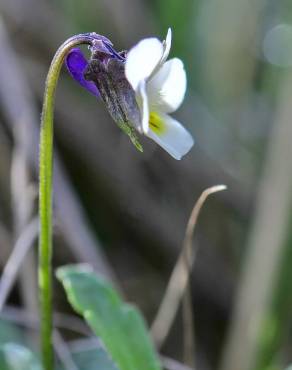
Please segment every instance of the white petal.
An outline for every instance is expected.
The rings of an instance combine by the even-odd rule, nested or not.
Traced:
[[[167,33],[166,38],[163,42],[164,51],[163,53],[162,60],[160,62],[162,65],[167,59],[171,48],[172,38],[172,31],[169,27]]]
[[[163,55],[164,49],[163,45],[159,39],[155,38],[148,38],[141,41],[129,51],[126,58],[125,67],[125,73],[128,80],[132,86],[136,91],[140,82],[147,79],[152,73],[160,61]]]
[[[187,83],[186,74],[183,63],[179,58],[173,58],[166,62],[152,78],[147,83],[146,89],[149,100],[149,104],[151,108],[168,113],[175,111],[181,104],[184,98],[186,90]]]
[[[170,51],[172,38],[172,33],[171,28],[168,28],[168,30],[166,38],[163,42],[163,52],[161,58],[152,72],[148,79],[149,80],[159,71],[165,62],[168,57]]]
[[[158,144],[164,149],[173,157],[178,160],[180,159],[190,150],[194,143],[192,136],[190,134],[179,122],[168,115],[163,113],[153,113],[161,122],[158,122],[158,125],[152,126],[151,119],[152,113],[150,117],[149,129],[147,133],[147,136],[154,140]],[[162,122],[162,127],[158,127]]]
[[[138,86],[136,94],[136,99],[140,109],[142,117],[142,131],[143,133],[147,133],[149,129],[149,109],[148,100],[145,88],[145,81],[141,81]]]

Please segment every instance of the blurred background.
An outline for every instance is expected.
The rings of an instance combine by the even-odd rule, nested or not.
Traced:
[[[21,265],[14,285],[6,289],[6,298],[1,300],[0,343],[13,339],[24,342],[33,341],[37,316],[36,268],[37,254],[36,234],[38,141],[40,113],[46,75],[51,60],[58,46],[72,34],[94,31],[110,38],[118,50],[128,49],[142,38],[152,36],[164,38],[169,26],[173,31],[173,43],[170,57],[176,56],[183,59],[188,77],[188,89],[185,102],[175,116],[185,125],[195,138],[195,146],[182,161],[176,161],[151,141],[141,138],[145,153],[140,154],[112,121],[102,103],[78,86],[64,70],[58,86],[55,119],[55,237],[54,266],[77,262],[88,262],[114,282],[125,298],[140,307],[150,326],[157,311],[173,267],[181,249],[188,219],[195,202],[205,187],[223,183],[229,187],[227,191],[213,195],[204,206],[195,232],[194,243],[198,250],[191,280],[194,320],[196,369],[245,370],[284,369],[292,360],[292,218],[292,2],[283,0],[156,0],[90,0],[82,2],[75,0],[0,0],[0,267],[2,272],[14,247],[18,246]],[[160,352],[184,364],[183,325],[180,310]],[[62,288],[55,282],[55,311],[71,313]],[[30,252],[23,257],[31,244]]]

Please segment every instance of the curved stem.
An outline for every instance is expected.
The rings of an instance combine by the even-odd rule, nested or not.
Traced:
[[[39,288],[40,300],[41,322],[41,342],[43,366],[44,370],[53,370],[54,365],[52,343],[52,268],[51,264],[52,254],[52,179],[53,157],[53,116],[56,86],[64,59],[71,48],[81,44],[91,44],[95,34],[81,34],[72,37],[63,43],[57,51],[51,63],[47,77],[43,105],[41,120],[40,145],[39,194],[39,210],[40,224],[39,247]]]

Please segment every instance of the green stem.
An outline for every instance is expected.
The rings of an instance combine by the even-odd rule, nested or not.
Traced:
[[[44,370],[53,370],[54,364],[52,344],[52,266],[51,262],[52,258],[52,180],[53,158],[53,116],[56,86],[64,59],[71,48],[81,44],[91,44],[93,37],[91,34],[83,34],[74,36],[63,43],[57,51],[53,59],[47,76],[41,120],[40,145],[39,193],[39,210],[40,224],[39,247],[39,289],[41,317],[41,342],[43,366]]]

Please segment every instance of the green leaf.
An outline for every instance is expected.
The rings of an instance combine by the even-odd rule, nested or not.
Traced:
[[[42,370],[42,368],[30,350],[23,346],[15,343],[6,343],[0,346],[0,366],[1,370]]]
[[[109,357],[105,350],[97,343],[93,347],[92,343],[87,344],[85,343],[89,341],[93,341],[90,339],[85,339],[81,341],[84,342],[85,349],[80,349],[71,351],[73,359],[77,366],[79,370],[117,370],[117,367]],[[97,342],[97,339],[94,341]]]
[[[67,294],[69,300],[74,309],[84,317],[97,336],[100,337],[109,353],[118,366],[120,370],[160,370],[159,362],[144,321],[138,310],[131,305],[123,303],[116,291],[105,281],[86,266],[66,266],[58,269],[57,274],[58,279],[62,282]]]

